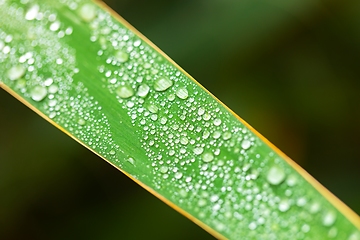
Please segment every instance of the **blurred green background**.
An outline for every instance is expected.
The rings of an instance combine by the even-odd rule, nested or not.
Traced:
[[[356,212],[360,214],[360,146],[360,1],[272,0],[197,0],[175,1],[162,0],[140,1],[136,0],[111,1],[107,3],[165,52],[204,86],[310,173]],[[211,236],[138,186],[118,171],[39,117],[5,92],[0,90],[0,239],[213,239]]]

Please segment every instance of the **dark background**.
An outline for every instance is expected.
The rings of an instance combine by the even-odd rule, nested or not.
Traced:
[[[360,214],[360,152],[359,147],[360,117],[360,1],[355,1],[277,0],[195,0],[171,1],[167,0],[135,1],[111,1],[107,3],[165,52],[204,86],[304,168],[356,212]],[[118,171],[39,117],[5,92],[0,90],[0,239],[213,239],[208,234],[138,186]]]

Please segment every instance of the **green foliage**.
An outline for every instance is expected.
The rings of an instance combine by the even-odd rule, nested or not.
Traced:
[[[78,6],[66,1],[61,5],[50,1],[41,6],[34,3],[21,4],[4,1],[0,11],[3,21],[0,31],[2,50],[0,70],[4,73],[3,83],[41,113],[79,141],[161,197],[170,202],[224,236],[231,238],[299,238],[314,238],[320,235],[325,237],[343,239],[356,237],[358,233],[355,227],[296,171],[276,152],[211,96],[193,81],[180,69],[140,37],[95,5],[82,2]],[[38,17],[40,12],[44,14],[42,18]]]

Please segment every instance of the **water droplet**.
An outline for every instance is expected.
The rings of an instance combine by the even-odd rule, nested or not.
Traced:
[[[23,66],[19,65],[17,65],[12,67],[7,71],[7,75],[9,79],[13,81],[14,80],[16,80],[20,78],[25,75],[26,70]]]
[[[109,154],[111,155],[115,155],[116,153],[116,151],[112,149],[113,150],[110,150]]]
[[[146,84],[141,84],[138,89],[137,95],[144,98],[147,96],[150,90],[150,87]]]
[[[208,152],[207,152],[203,154],[202,157],[203,161],[205,162],[209,162],[213,161],[214,157],[212,153]]]
[[[128,157],[130,158],[126,159],[126,161],[133,165],[135,165],[135,161],[132,157]]]
[[[81,125],[85,125],[86,123],[87,122],[83,119],[81,117],[78,121],[78,124]]]
[[[177,179],[181,179],[183,175],[181,172],[176,172],[174,176],[176,180]]]
[[[203,108],[199,108],[198,111],[198,115],[200,116],[204,114],[205,113],[205,109]]]
[[[161,173],[167,173],[168,169],[168,167],[166,166],[161,166],[159,170],[160,170]]]
[[[306,233],[310,231],[310,226],[308,224],[304,224],[301,228],[301,230],[305,233]]]
[[[355,231],[357,232],[353,232],[349,237],[348,240],[360,240],[360,231]]]
[[[286,181],[287,185],[291,187],[296,185],[297,181],[297,178],[294,174],[290,174],[287,179]]]
[[[52,31],[56,31],[59,30],[61,23],[58,21],[53,22],[50,26],[50,30]]]
[[[180,142],[181,144],[186,145],[187,145],[189,141],[187,137],[183,136],[182,138],[181,136]]]
[[[232,136],[233,135],[229,132],[225,132],[223,135],[223,139],[226,140],[230,139]]]
[[[159,109],[156,105],[150,104],[147,106],[147,109],[152,113],[157,113]]]
[[[246,139],[242,141],[241,146],[244,150],[245,150],[249,149],[251,146],[251,141],[250,141]]]
[[[118,62],[123,63],[127,61],[128,61],[129,57],[128,53],[124,52],[125,51],[118,50],[115,54],[115,58]]]
[[[188,92],[186,88],[184,87],[179,88],[176,92],[176,95],[181,99],[187,99],[188,97]]]
[[[213,123],[215,126],[219,126],[221,123],[222,122],[221,119],[214,119]]]
[[[302,207],[306,205],[307,201],[305,197],[302,197],[298,198],[298,199],[296,203],[297,206]]]
[[[79,14],[82,19],[87,22],[89,22],[93,20],[96,17],[97,13],[96,14],[96,9],[95,5],[88,3],[86,4],[84,4],[79,10]]]
[[[314,213],[312,214],[319,212],[320,210],[320,204],[318,202],[314,202],[310,207],[309,209],[310,213]]]
[[[273,185],[277,185],[281,183],[285,178],[285,173],[283,169],[276,165],[274,166],[272,166],[268,172],[266,178],[269,183]]]
[[[34,20],[38,14],[40,9],[39,6],[40,5],[33,5],[27,12],[25,16],[25,19],[31,21],[29,20]]]
[[[281,212],[285,212],[290,209],[290,204],[288,200],[281,200],[279,204],[278,208]]]
[[[335,238],[337,235],[338,231],[336,227],[332,227],[329,231],[328,233],[328,237],[331,238]]]
[[[322,220],[323,225],[328,227],[334,224],[334,223],[336,219],[336,213],[332,211],[327,212],[323,217]]]
[[[257,228],[257,224],[255,222],[251,222],[248,226],[250,230],[255,230]]]
[[[157,91],[164,91],[171,87],[173,84],[173,82],[169,79],[165,77],[161,77],[163,78],[158,78],[160,79],[155,80],[154,85],[154,89]]]
[[[196,147],[198,148],[194,148],[193,151],[195,155],[199,155],[202,154],[204,149],[201,147]]]
[[[219,200],[219,196],[217,195],[213,195],[210,197],[210,201],[213,202],[217,202]]]
[[[206,200],[204,199],[199,199],[198,204],[199,207],[204,207],[206,204]]]
[[[38,102],[42,100],[46,97],[47,93],[47,89],[45,87],[39,86],[35,86],[31,91],[30,93],[31,97],[33,100]]]
[[[116,91],[116,94],[120,97],[125,99],[130,97],[134,95],[134,91],[130,85],[126,83],[126,84],[119,86]]]
[[[59,88],[58,87],[57,85],[53,84],[50,86],[49,85],[48,92],[53,94],[57,92]]]

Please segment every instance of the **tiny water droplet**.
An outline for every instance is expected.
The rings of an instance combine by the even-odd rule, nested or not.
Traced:
[[[178,172],[176,172],[174,176],[176,180],[177,179],[181,179],[183,175],[182,173]]]
[[[223,139],[226,140],[230,139],[232,136],[233,135],[229,132],[225,132],[223,135]]]
[[[130,157],[126,159],[126,161],[133,165],[135,165],[135,160],[131,157]]]
[[[126,83],[127,84],[122,85],[117,88],[116,93],[119,97],[124,98],[124,99],[129,98],[134,95],[134,91],[130,85]]]
[[[176,92],[176,95],[181,99],[187,99],[188,97],[188,92],[186,88],[184,87],[179,88]]]
[[[150,87],[146,84],[141,84],[138,89],[137,95],[144,98],[147,96],[150,90]]]
[[[199,155],[202,154],[204,149],[201,147],[197,147],[193,149],[193,151],[195,155]]]
[[[333,225],[336,220],[336,213],[332,211],[327,212],[323,217],[322,220],[323,225],[328,227],[332,225]]]
[[[241,146],[244,150],[245,150],[249,149],[251,146],[251,141],[250,141],[246,139],[242,141]]]
[[[152,113],[157,113],[159,109],[156,105],[150,104],[147,106],[147,109]]]
[[[123,51],[119,50],[117,52],[116,50],[115,57],[115,58],[118,62],[123,63],[127,61],[128,61],[129,57],[129,54]]]
[[[38,102],[42,100],[46,97],[47,93],[47,89],[45,87],[39,86],[35,86],[30,92],[31,97],[33,100]]]
[[[214,119],[213,123],[215,126],[219,126],[222,122],[221,119]]]
[[[290,205],[289,200],[288,200],[284,199],[286,200],[281,200],[279,204],[278,208],[281,212],[285,212],[290,209]]]
[[[211,152],[207,152],[203,154],[202,157],[203,161],[207,163],[213,161],[214,157],[212,153]]]
[[[162,77],[160,78],[156,80],[155,79],[154,85],[154,89],[157,91],[164,91],[171,87],[173,84],[173,82],[169,79],[165,77]]]
[[[87,122],[83,119],[81,117],[78,121],[78,124],[81,125],[85,125],[86,123]]]
[[[181,144],[186,145],[187,145],[189,141],[187,137],[183,136],[182,138],[181,136],[180,142]]]
[[[31,21],[29,20],[34,20],[38,14],[40,9],[39,6],[40,5],[35,4],[37,5],[34,5],[26,12],[25,19]]]
[[[277,185],[284,181],[285,177],[286,177],[285,172],[280,166],[274,165],[276,166],[272,166],[268,172],[266,178],[269,183],[273,185]]]
[[[167,173],[168,171],[168,167],[166,166],[161,166],[160,169],[159,169],[161,173]]]
[[[255,222],[251,222],[248,226],[250,230],[255,230],[257,228],[257,224]]]
[[[88,3],[86,4],[84,4],[79,10],[79,14],[82,19],[87,22],[89,22],[93,20],[96,17],[97,13],[96,14],[96,9],[95,5]]]
[[[115,155],[116,153],[116,151],[112,149],[113,150],[110,150],[109,154],[111,155]]]
[[[17,65],[12,67],[7,71],[7,75],[9,79],[13,81],[14,80],[16,80],[20,78],[24,75],[26,71],[25,67],[24,67],[20,65]]]

